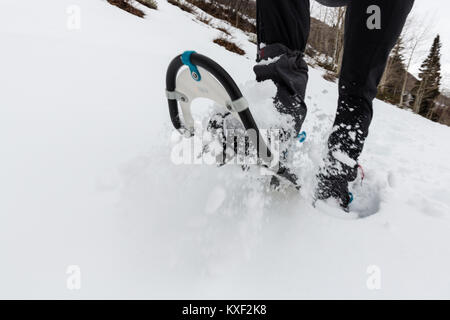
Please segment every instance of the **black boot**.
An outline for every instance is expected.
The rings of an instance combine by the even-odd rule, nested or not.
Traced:
[[[273,81],[277,87],[277,93],[274,99],[274,106],[281,113],[293,116],[293,122],[291,130],[282,132],[280,136],[280,162],[285,162],[290,144],[299,133],[308,111],[304,102],[306,85],[308,78],[308,68],[302,56],[305,50],[310,28],[310,5],[309,0],[292,0],[288,1],[256,0],[257,22],[258,50],[257,60],[259,64],[254,67],[254,71],[259,82],[269,79]],[[289,174],[289,169],[278,173],[291,181],[297,179]],[[270,184],[275,188],[279,188],[280,182],[274,175]]]
[[[288,140],[291,136],[296,137],[299,133],[306,116],[307,108],[304,102],[305,92],[308,79],[308,67],[306,63],[303,59],[303,52],[291,50],[282,44],[276,43],[266,46],[258,51],[258,63],[254,68],[257,81],[272,80],[277,88],[277,92],[274,98],[274,107],[281,113],[290,115],[293,119],[292,130],[283,134],[283,140]]]
[[[333,198],[337,200],[342,208],[347,209],[351,201],[350,194],[348,188],[348,181],[344,178],[338,175],[338,176],[329,175],[328,173],[322,174],[322,173],[318,175],[318,181],[317,188],[316,199],[321,200],[325,200],[331,198]]]
[[[345,95],[339,97],[339,102],[333,128],[328,141],[328,153],[324,160],[324,165],[320,170],[318,174],[318,183],[316,193],[316,198],[320,200],[324,200],[331,197],[337,199],[343,208],[347,208],[351,200],[348,188],[348,183],[355,180],[357,176],[358,166],[357,160],[362,151],[372,117],[372,104],[367,102],[363,99]]]

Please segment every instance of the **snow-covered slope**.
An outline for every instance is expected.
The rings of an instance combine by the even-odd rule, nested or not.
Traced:
[[[187,49],[194,49],[217,60],[248,93],[252,110],[257,118],[265,104],[258,101],[258,94],[266,91],[254,83],[251,70],[256,49],[241,32],[231,29],[247,53],[244,57],[226,51],[211,42],[220,32],[195,20],[193,16],[161,0],[158,11],[146,10],[147,18],[139,19],[100,0],[2,0],[0,6],[0,151],[0,298],[450,298],[450,149],[450,129],[376,100],[373,124],[361,161],[367,175],[363,185],[352,186],[356,196],[351,215],[369,216],[362,219],[345,219],[337,208],[323,204],[312,207],[309,187],[333,119],[337,98],[336,85],[320,78],[322,71],[311,69],[308,96],[309,114],[304,128],[309,140],[295,149],[301,165],[298,170],[305,184],[300,195],[290,192],[284,194],[265,192],[263,183],[245,174],[236,166],[220,168],[197,165],[175,165],[171,160],[173,138],[164,93],[164,78],[167,65],[174,56]],[[66,270],[72,264],[81,269],[81,290],[68,290]],[[76,4],[81,11],[81,30],[67,29],[68,6]],[[380,275],[380,290],[370,290],[373,279]]]

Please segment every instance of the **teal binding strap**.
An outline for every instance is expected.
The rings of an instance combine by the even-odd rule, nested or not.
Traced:
[[[299,133],[297,137],[297,138],[301,144],[302,143],[306,140],[306,138],[307,136],[305,131],[303,131]]]
[[[189,67],[192,78],[196,81],[200,81],[201,80],[201,76],[198,69],[196,65],[194,65],[191,61],[191,57],[192,53],[195,53],[195,51],[186,51],[181,55],[181,59],[183,63],[183,64]]]

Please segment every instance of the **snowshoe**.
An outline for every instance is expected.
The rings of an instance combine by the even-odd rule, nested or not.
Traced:
[[[166,94],[168,101],[170,118],[174,127],[185,137],[191,137],[195,134],[193,117],[191,111],[191,102],[197,98],[207,98],[215,102],[224,109],[222,115],[213,118],[208,125],[210,129],[220,130],[227,118],[231,116],[242,124],[246,138],[234,140],[231,145],[234,152],[240,144],[244,143],[244,155],[248,155],[253,149],[256,154],[257,164],[269,169],[278,177],[291,183],[299,189],[296,175],[283,165],[270,149],[263,138],[251,112],[247,101],[230,75],[219,65],[209,58],[193,51],[187,51],[173,59],[168,68],[166,76]],[[226,133],[223,129],[220,134],[225,138],[223,152],[230,150],[230,140],[227,141]],[[227,159],[226,154],[222,154],[225,164]]]

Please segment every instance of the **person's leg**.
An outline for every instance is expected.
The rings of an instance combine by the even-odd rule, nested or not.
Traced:
[[[372,118],[372,102],[376,95],[378,85],[384,71],[389,54],[399,37],[407,17],[412,7],[414,0],[351,0],[348,5],[345,20],[344,52],[339,83],[339,98],[336,116],[331,134],[328,141],[329,152],[324,169],[319,175],[318,197],[324,199],[330,197],[338,198],[345,208],[349,203],[348,182],[356,179],[357,169],[357,161],[362,151]],[[371,24],[371,16],[376,20],[379,12],[380,26]]]
[[[310,28],[310,0],[257,0],[257,25],[258,47],[262,43],[266,45],[274,44],[278,43],[283,45],[291,50],[303,52],[305,50]]]
[[[272,80],[277,87],[277,94],[273,102],[279,112],[291,115],[293,119],[293,135],[297,135],[306,116],[306,106],[304,102],[305,92],[308,79],[308,68],[303,56],[310,29],[310,5],[309,0],[257,0],[257,24],[258,50],[257,61],[265,60],[276,58],[272,63],[259,63],[254,68],[257,81]],[[292,135],[287,133],[286,139]]]

